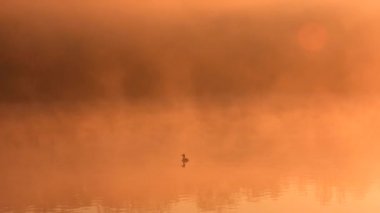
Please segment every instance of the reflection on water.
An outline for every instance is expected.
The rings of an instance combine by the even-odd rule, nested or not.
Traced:
[[[377,104],[362,105],[351,103],[333,104],[320,104],[316,108],[314,103],[309,106],[305,104],[302,108],[281,108],[280,114],[275,107],[269,108],[250,104],[235,106],[194,106],[136,107],[123,105],[80,107],[3,106],[1,110],[0,131],[1,148],[0,163],[0,212],[11,212],[285,212],[327,212],[375,212],[380,209],[376,199],[380,194],[378,156],[376,125],[380,118],[376,113]],[[190,162],[182,169],[183,158],[189,158]]]

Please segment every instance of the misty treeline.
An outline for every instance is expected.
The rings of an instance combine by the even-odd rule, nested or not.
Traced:
[[[348,12],[338,11],[334,8],[322,7],[299,9],[252,8],[226,9],[168,9],[137,9],[124,6],[121,10],[99,9],[83,6],[79,8],[65,6],[63,10],[56,6],[49,5],[19,6],[15,5],[1,8],[0,23],[0,102],[30,102],[81,101],[111,99],[134,101],[146,100],[152,101],[182,98],[215,100],[222,99],[254,99],[273,94],[289,94],[302,97],[317,93],[326,93],[343,97],[363,85],[356,77],[362,70],[372,52],[372,37],[368,35],[370,27],[364,20],[353,20]],[[297,42],[297,31],[309,23],[316,23],[326,28],[328,37],[326,45],[319,53],[308,53]]]

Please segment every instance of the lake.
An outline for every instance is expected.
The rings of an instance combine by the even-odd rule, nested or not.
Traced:
[[[321,99],[290,106],[268,100],[258,103],[220,104],[190,104],[158,105],[99,104],[57,105],[9,104],[1,106],[0,205],[0,212],[285,212],[379,212],[380,206],[377,198],[380,194],[380,174],[377,126],[380,116],[376,111],[378,102],[358,100],[332,102]],[[190,161],[182,168],[181,156],[184,152]]]

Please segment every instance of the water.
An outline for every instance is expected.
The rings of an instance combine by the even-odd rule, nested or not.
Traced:
[[[318,101],[317,107],[315,102],[296,107],[287,107],[271,104],[200,105],[188,104],[164,106],[132,106],[125,104],[98,104],[69,106],[15,105],[3,105],[1,109],[0,204],[0,212],[240,212],[378,212],[380,208],[377,198],[380,194],[378,155],[376,125],[380,118],[376,111],[378,106],[377,102],[351,101],[336,103]],[[180,165],[183,152],[190,160],[184,168]]]

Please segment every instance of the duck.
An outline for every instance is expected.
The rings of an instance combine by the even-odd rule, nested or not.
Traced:
[[[182,164],[183,162],[182,167],[185,167],[185,164],[190,161],[188,160],[190,159],[186,158],[185,154],[182,154]]]

